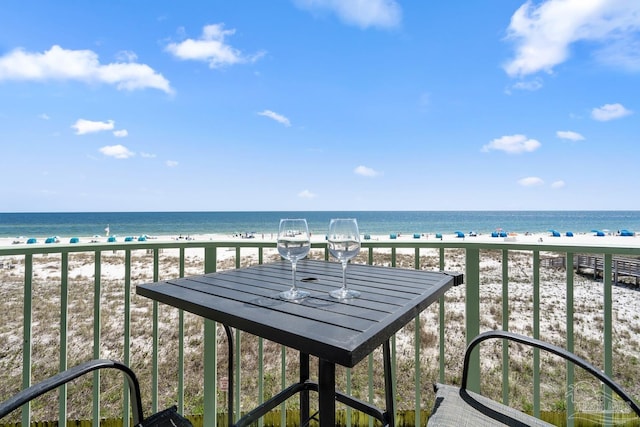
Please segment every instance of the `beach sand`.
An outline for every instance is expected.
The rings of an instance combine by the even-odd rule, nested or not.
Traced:
[[[35,379],[57,369],[57,326],[59,319],[60,255],[34,255],[34,347]],[[5,268],[0,268],[0,296],[5,319],[0,327],[0,348],[2,352],[0,396],[6,396],[20,388],[22,304],[24,280],[23,256],[3,256],[0,260]],[[95,271],[93,252],[69,256],[70,310],[69,365],[91,357],[93,283]],[[614,351],[615,371],[619,381],[633,385],[630,391],[636,396],[640,395],[636,365],[640,347],[638,316],[640,312],[640,295],[634,286],[613,286]],[[604,286],[588,275],[575,275],[573,291],[574,301],[574,336],[578,352],[601,366],[602,356]],[[103,250],[101,266],[102,296],[104,300],[101,356],[122,359],[122,313],[124,265],[124,252]],[[533,273],[531,251],[511,251],[509,263],[509,330],[531,336],[533,324],[532,297]],[[566,344],[566,273],[564,269],[540,268],[540,329],[542,338],[562,346]],[[607,246],[640,248],[640,238],[609,235],[602,237],[579,233],[573,237],[552,237],[547,233],[494,238],[488,235],[457,237],[453,234],[443,235],[442,242],[519,243],[548,246],[559,245]],[[481,330],[502,329],[502,251],[482,250],[480,262],[481,278]],[[465,341],[465,285],[448,291],[445,304],[446,380],[452,382],[459,378]],[[143,379],[143,387],[148,387],[149,362],[151,351],[151,301],[137,296],[132,289],[132,363]],[[432,395],[428,385],[436,379],[439,339],[436,326],[439,322],[438,304],[421,313],[422,359],[427,364],[423,371],[425,407],[430,407]],[[185,331],[185,363],[187,367],[187,395],[194,399],[201,398],[202,320],[187,313]],[[409,386],[398,389],[399,408],[412,406],[415,327],[410,324],[396,336],[398,359],[397,382]],[[168,374],[166,388],[172,391],[175,366],[172,355],[176,354],[176,310],[163,308],[160,313],[161,353],[161,370]],[[131,274],[133,285],[152,281],[153,256],[142,250],[132,254]],[[163,249],[160,255],[160,279],[179,276],[177,249]],[[203,249],[189,247],[185,252],[185,275],[202,273]],[[464,250],[447,248],[445,270],[464,271]],[[235,268],[235,248],[218,248],[218,270]],[[438,249],[423,248],[420,252],[422,269],[438,270]],[[254,372],[257,358],[251,347],[251,339],[243,337],[243,369]],[[280,348],[267,346],[264,357],[265,371],[279,370]],[[398,242],[431,241],[436,235],[425,235],[416,240],[411,233],[391,239],[387,236],[370,236],[374,242]],[[396,250],[398,267],[413,268],[414,248]],[[243,385],[243,407],[255,406],[252,397],[257,384],[248,378]],[[242,266],[257,263],[258,249],[241,248]],[[189,236],[196,241],[242,241],[241,237],[211,235]],[[484,352],[482,357],[483,369],[496,369],[499,364],[496,354]],[[375,264],[391,265],[390,249],[376,249]],[[185,240],[183,236],[150,236],[148,242]],[[525,381],[514,380],[512,387],[525,396],[530,392]],[[80,237],[80,244],[89,244],[93,240],[106,243],[107,237]],[[263,252],[265,262],[279,257],[274,247]],[[274,242],[275,236],[256,234],[254,240]],[[13,242],[17,239],[0,239],[0,246],[27,245]],[[312,250],[311,257],[323,258],[323,250]],[[325,236],[312,236],[313,243],[322,243]],[[366,262],[366,253],[361,253],[355,262]],[[513,352],[512,358],[531,358],[527,355]],[[36,245],[57,245],[40,239]],[[59,237],[60,244],[68,244],[68,238]],[[225,358],[223,345],[219,361]],[[150,397],[150,391],[143,389],[143,395]],[[546,370],[545,376],[554,375],[552,370]],[[514,402],[515,408],[525,403]],[[79,412],[73,416],[84,417]]]

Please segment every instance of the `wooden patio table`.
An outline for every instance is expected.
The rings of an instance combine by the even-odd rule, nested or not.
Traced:
[[[291,286],[291,266],[289,262],[281,261],[232,270],[163,281],[136,286],[138,294],[221,323],[226,328],[229,341],[229,371],[232,372],[233,352],[231,328],[235,328],[300,351],[300,380],[248,413],[237,422],[237,426],[248,425],[294,395],[300,392],[301,420],[309,418],[309,391],[317,391],[320,426],[335,426],[336,400],[375,417],[385,425],[394,426],[393,387],[389,338],[441,296],[452,286],[462,284],[462,274],[353,264],[349,264],[347,271],[348,286],[361,292],[360,298],[341,300],[333,299],[327,292],[342,285],[342,266],[336,262],[304,260],[298,262],[297,271],[299,287],[310,292],[310,296],[298,302],[285,301],[277,295]],[[335,389],[335,365],[353,367],[379,346],[383,347],[386,407],[384,411],[368,403],[347,395]],[[318,382],[309,379],[309,354],[318,358]],[[229,392],[229,425],[233,419],[233,393]],[[232,375],[229,375],[229,388],[232,389]]]

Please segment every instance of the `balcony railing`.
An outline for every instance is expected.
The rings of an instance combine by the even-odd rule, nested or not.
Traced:
[[[24,245],[0,248],[0,306],[5,320],[0,327],[0,400],[60,370],[92,358],[115,358],[131,366],[140,375],[146,415],[173,404],[186,414],[203,415],[205,425],[225,424],[225,393],[235,393],[234,419],[294,380],[297,357],[290,349],[235,331],[235,390],[226,390],[226,345],[223,330],[193,315],[135,295],[136,284],[277,260],[274,242],[244,239],[223,241],[158,241],[113,243]],[[432,382],[458,383],[464,346],[468,339],[487,329],[511,330],[553,342],[585,357],[639,397],[638,372],[640,300],[631,260],[640,258],[640,247],[503,242],[481,243],[468,240],[413,240],[365,241],[356,262],[408,268],[464,272],[465,284],[452,290],[392,338],[393,371],[396,381],[396,407],[416,425],[424,424],[433,402]],[[495,399],[540,416],[547,411],[560,411],[569,426],[585,408],[571,391],[587,381],[581,374],[534,351],[530,354],[500,343],[479,352],[472,362],[472,387]],[[51,401],[32,404],[13,420],[28,426],[32,419],[60,420],[91,418],[96,426],[102,417],[121,417],[130,407],[119,378],[95,373],[92,384],[61,387],[57,413],[51,413]],[[378,352],[354,368],[341,371],[340,387],[365,400],[380,404]],[[597,392],[605,417],[611,419],[616,403],[607,390]],[[311,257],[329,259],[324,243],[313,243]],[[296,410],[294,401],[277,413],[281,425],[286,425],[287,409]],[[203,378],[203,364],[214,363],[216,376]],[[356,423],[358,414],[344,410],[345,424]],[[79,401],[75,390],[92,390],[92,395]],[[217,398],[207,402],[202,398],[205,387]],[[583,259],[598,260],[584,267]],[[615,287],[614,280],[629,283]],[[496,379],[488,387],[487,377]]]

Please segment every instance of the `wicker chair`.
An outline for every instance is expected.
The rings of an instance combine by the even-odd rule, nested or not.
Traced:
[[[478,344],[488,339],[505,339],[538,348],[547,351],[563,358],[582,368],[594,376],[616,393],[629,407],[640,418],[640,408],[628,394],[616,383],[601,371],[589,363],[564,349],[536,339],[505,331],[490,331],[479,335],[470,342],[465,353],[461,384],[459,388],[451,385],[435,384],[436,398],[433,410],[428,422],[428,426],[472,426],[476,427],[501,425],[516,426],[552,426],[550,424],[473,392],[467,390],[467,384],[470,354]]]
[[[4,402],[0,403],[0,419],[35,398],[83,375],[96,370],[110,368],[120,370],[124,375],[128,383],[132,401],[131,405],[133,422],[133,426],[159,426],[188,427],[193,425],[187,419],[178,414],[175,406],[152,415],[145,419],[143,415],[139,383],[133,371],[125,365],[117,361],[102,359],[87,362],[71,368],[23,390]]]

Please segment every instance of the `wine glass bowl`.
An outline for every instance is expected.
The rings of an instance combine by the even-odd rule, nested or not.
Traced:
[[[327,237],[327,243],[330,254],[341,262],[343,273],[343,283],[341,289],[336,289],[330,292],[331,296],[338,299],[343,299],[356,298],[360,296],[360,292],[348,288],[346,278],[346,270],[348,262],[358,254],[361,246],[359,231],[356,219],[352,218],[338,218],[330,220],[329,231]]]
[[[292,268],[292,285],[291,289],[280,293],[280,297],[286,300],[300,300],[308,296],[309,292],[298,289],[296,281],[296,269],[297,261],[307,256],[310,250],[310,236],[307,223],[305,219],[281,219],[279,226],[277,241],[277,249],[280,255],[291,262]]]

